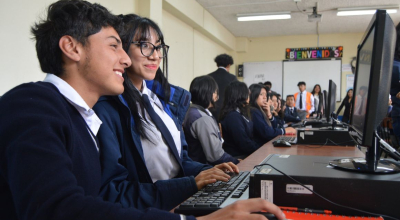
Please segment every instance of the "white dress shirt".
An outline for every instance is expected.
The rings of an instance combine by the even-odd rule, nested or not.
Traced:
[[[144,109],[147,122],[142,119],[143,126],[146,134],[149,139],[141,138],[144,157],[147,169],[148,169],[153,182],[160,180],[172,179],[178,175],[180,169],[179,164],[163,138],[161,132],[157,128],[153,122],[145,109]],[[165,112],[161,102],[153,92],[147,88],[145,80],[143,82],[143,92],[139,91],[141,95],[145,94],[148,95],[150,103],[155,111],[162,120],[170,132],[176,146],[175,146],[179,155],[181,155],[181,144],[180,133],[171,117]],[[139,115],[142,117],[141,107],[138,104]]]
[[[102,122],[91,108],[87,104],[75,89],[70,85],[62,79],[57,76],[53,74],[47,74],[43,81],[53,84],[68,101],[71,104],[76,108],[83,118],[88,126],[89,131],[98,151],[99,149],[95,140],[95,139],[90,132],[91,131],[93,135],[97,135],[99,129],[102,123]]]
[[[295,105],[298,110],[302,110],[304,111],[308,110],[306,108],[306,102],[307,92],[305,89],[303,92],[299,92],[299,93],[296,99],[296,105]],[[311,101],[310,99],[311,104],[311,108],[309,112],[310,113],[312,113],[314,110],[314,98],[312,94],[311,95],[310,97]],[[300,96],[302,96],[302,108],[300,108]]]

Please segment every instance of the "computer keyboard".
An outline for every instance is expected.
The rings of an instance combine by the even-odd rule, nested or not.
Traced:
[[[295,136],[281,136],[280,135],[279,140],[283,140],[288,142],[292,144],[298,143],[297,142],[297,137]]]
[[[239,174],[233,174],[228,182],[218,181],[212,184],[209,184],[205,187],[189,198],[184,202],[177,208],[175,209],[175,213],[192,215],[199,216],[208,214],[226,206],[238,200],[248,199],[248,194],[249,176],[250,172],[246,171],[244,172],[239,172]]]

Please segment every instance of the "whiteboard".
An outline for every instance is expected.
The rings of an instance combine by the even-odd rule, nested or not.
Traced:
[[[324,90],[329,91],[329,79],[333,80],[337,87],[336,92],[336,101],[341,101],[341,60],[314,60],[312,61],[283,61],[283,98],[285,99],[287,95],[292,95],[299,91],[297,86],[298,82],[303,81],[306,83],[306,91],[312,92],[313,88],[315,84],[320,84],[322,91]]]
[[[243,63],[243,81],[247,84],[248,88],[251,84],[262,82],[270,81],[272,84],[272,90],[282,95],[282,61],[272,61],[270,62],[247,62]]]

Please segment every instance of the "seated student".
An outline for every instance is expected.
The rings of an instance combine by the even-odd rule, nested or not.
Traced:
[[[201,163],[208,163],[214,165],[226,162],[232,162],[236,164],[240,162],[239,161],[224,151],[222,147],[223,140],[216,120],[213,116],[209,109],[213,107],[218,97],[218,85],[212,77],[206,75],[206,76],[195,77],[190,86],[190,92],[192,96],[192,104],[187,112],[185,119],[183,123],[183,128],[188,145],[188,153],[190,158]]]
[[[132,61],[132,66],[124,70],[124,93],[119,96],[102,97],[96,105],[94,109],[103,123],[99,131],[99,141],[103,152],[101,160],[103,172],[101,196],[108,201],[121,203],[125,207],[136,207],[140,209],[154,207],[166,210],[170,210],[208,184],[218,180],[227,181],[230,177],[224,171],[238,172],[238,168],[232,163],[219,164],[215,167],[193,161],[187,156],[186,145],[182,130],[182,122],[171,110],[170,102],[174,103],[172,89],[176,93],[183,89],[169,84],[159,69],[160,61],[164,60],[163,70],[167,71],[167,56],[168,48],[165,44],[162,32],[152,20],[135,15],[124,15],[123,19],[125,31],[121,37],[125,50]],[[150,89],[146,80],[151,80],[158,79]],[[183,109],[189,107],[177,101],[178,108]]]
[[[293,123],[300,122],[301,120],[299,116],[298,117],[297,109],[298,108],[294,107],[294,96],[292,95],[287,95],[286,100],[286,106],[287,106],[284,113],[284,118],[285,122],[295,122]]]
[[[51,4],[46,18],[32,28],[36,41],[36,49],[41,68],[45,72],[50,72],[43,82],[28,83],[17,86],[2,96],[0,102],[0,202],[1,206],[0,219],[15,220],[20,219],[95,220],[149,220],[156,219],[171,220],[186,219],[195,220],[193,216],[180,216],[169,212],[152,209],[142,211],[132,208],[123,208],[119,205],[104,201],[98,196],[101,180],[101,170],[99,158],[103,153],[96,141],[96,134],[101,122],[91,108],[101,95],[116,95],[123,91],[123,80],[121,76],[123,69],[131,65],[131,61],[122,48],[119,32],[120,21],[104,7],[84,1],[74,0],[63,0]],[[216,219],[248,219],[255,216],[249,212],[268,210],[284,220],[284,215],[278,207],[262,199],[242,200],[207,216],[200,217],[196,220]],[[264,217],[259,215],[260,220]]]
[[[287,133],[295,133],[296,131],[292,128],[278,128],[277,121],[273,115],[270,110],[270,105],[267,100],[267,91],[262,85],[256,84],[251,85],[250,97],[251,115],[251,119],[253,123],[253,130],[254,138],[258,145],[261,146],[274,138],[279,135],[283,135]]]
[[[273,116],[275,121],[276,121],[276,126],[273,128],[283,128],[285,123],[284,119],[280,117],[279,113],[281,110],[279,103],[278,95],[275,93],[276,94],[272,94],[268,100],[268,95],[267,98],[267,102],[269,102],[269,99],[272,105],[273,109],[271,112]]]
[[[244,82],[235,81],[230,83],[226,88],[225,93],[225,97],[221,111],[220,119],[224,140],[223,147],[226,152],[235,157],[241,159],[245,158],[259,148],[261,146],[253,140],[253,123],[250,119],[249,96],[249,90]]]

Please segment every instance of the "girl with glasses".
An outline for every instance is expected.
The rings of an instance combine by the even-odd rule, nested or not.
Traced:
[[[114,97],[102,97],[94,108],[103,123],[99,131],[99,139],[102,150],[101,159],[103,167],[103,186],[101,194],[105,200],[120,203],[125,207],[135,207],[142,209],[153,207],[169,210],[175,207],[207,184],[218,180],[227,181],[231,177],[223,171],[238,172],[238,168],[232,163],[219,164],[214,167],[191,160],[186,150],[186,143],[182,130],[182,122],[190,101],[190,94],[181,88],[169,84],[163,73],[168,74],[168,66],[167,57],[168,47],[165,43],[161,30],[152,20],[131,14],[122,16],[126,32],[121,36],[124,48],[133,63],[124,73],[124,94]],[[161,61],[163,62],[163,71],[159,70]]]

